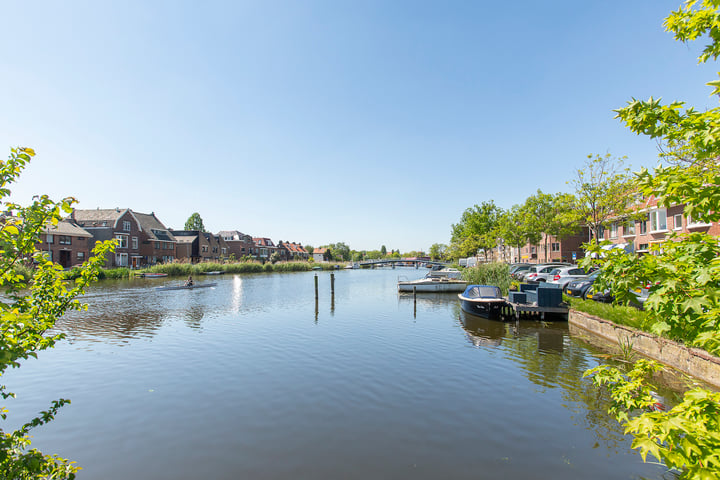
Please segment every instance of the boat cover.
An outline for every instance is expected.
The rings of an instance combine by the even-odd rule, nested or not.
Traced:
[[[502,294],[500,288],[496,286],[486,285],[469,285],[465,290],[462,295],[465,297],[470,299],[475,298],[502,298]]]

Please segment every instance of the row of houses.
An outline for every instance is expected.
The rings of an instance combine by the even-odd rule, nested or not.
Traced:
[[[603,248],[621,248],[630,253],[641,255],[651,253],[651,247],[666,242],[671,234],[698,232],[703,232],[716,237],[720,237],[720,226],[717,222],[709,223],[695,221],[684,213],[684,205],[677,205],[667,208],[659,206],[656,198],[651,197],[641,201],[636,205],[634,218],[611,222],[607,228],[601,228],[599,241],[607,240],[611,244]],[[488,254],[488,258],[480,258],[480,261],[503,261],[511,263],[536,263],[548,261],[574,262],[584,257],[582,244],[592,240],[592,235],[588,228],[582,227],[577,234],[562,239],[548,235],[543,236],[538,244],[528,244],[519,248],[500,244]]]
[[[106,261],[106,267],[119,267],[140,268],[161,263],[168,263],[178,260],[193,262],[222,261],[251,257],[264,261],[269,260],[276,252],[281,260],[307,260],[310,256],[303,246],[294,242],[279,242],[276,246],[270,238],[249,236],[238,231],[222,231],[216,234],[201,231],[173,230],[166,227],[154,213],[146,214],[127,209],[99,209],[92,210],[75,209],[70,216],[54,226],[48,226],[42,234],[38,249],[47,252],[51,260],[66,268],[81,264],[90,254],[96,241],[116,240],[115,254]]]

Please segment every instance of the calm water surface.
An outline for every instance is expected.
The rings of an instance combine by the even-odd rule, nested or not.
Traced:
[[[454,294],[407,296],[396,293],[397,276],[421,277],[423,270],[336,271],[334,299],[330,294],[330,274],[319,272],[320,298],[315,306],[313,273],[207,277],[199,281],[218,281],[216,288],[187,291],[155,291],[155,286],[177,284],[178,280],[159,279],[101,283],[86,296],[90,312],[74,313],[57,324],[68,339],[3,379],[19,397],[9,404],[12,421],[23,422],[61,396],[73,400],[50,424],[34,431],[34,447],[75,460],[83,467],[79,479],[427,479],[528,478],[579,479],[670,478],[662,467],[642,463],[615,422],[606,416],[595,389],[579,378],[584,370],[598,364],[590,347],[569,336],[566,323],[526,322],[507,324],[464,315]]]

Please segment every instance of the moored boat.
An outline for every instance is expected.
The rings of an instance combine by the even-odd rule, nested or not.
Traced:
[[[420,279],[410,281],[406,280],[398,280],[398,291],[401,292],[462,292],[467,287],[467,282],[461,280],[449,278],[446,276],[442,277],[429,275]]]
[[[470,314],[487,317],[498,317],[502,308],[506,305],[506,301],[503,297],[500,288],[496,286],[486,285],[468,285],[464,292],[458,295],[461,305],[462,310]]]
[[[165,273],[143,273],[138,275],[144,278],[161,278],[166,277],[169,275]]]

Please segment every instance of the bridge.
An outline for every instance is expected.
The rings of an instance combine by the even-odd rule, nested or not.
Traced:
[[[414,264],[416,268],[421,264],[446,267],[451,265],[450,263],[437,261],[417,259],[401,259],[394,258],[388,259],[367,260],[356,263],[362,267],[374,267],[378,266],[391,265],[394,267],[398,264]]]

